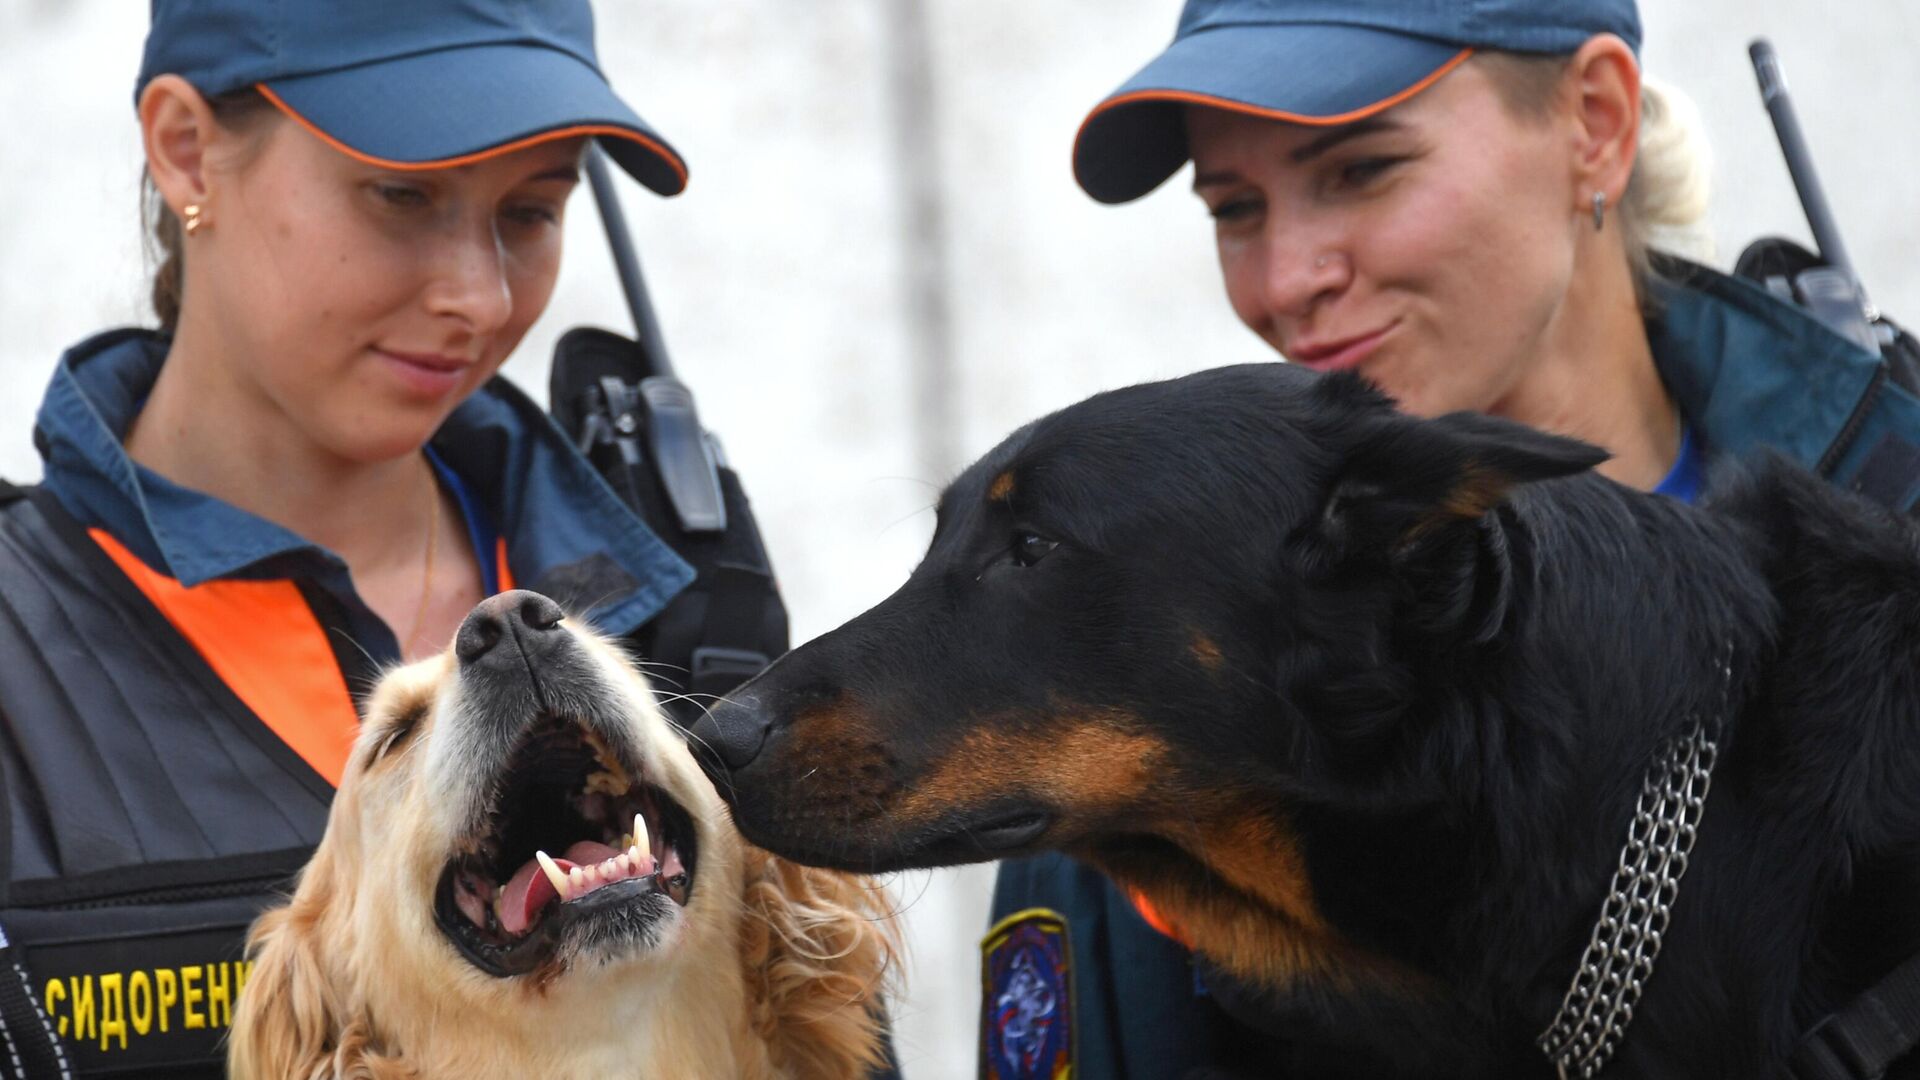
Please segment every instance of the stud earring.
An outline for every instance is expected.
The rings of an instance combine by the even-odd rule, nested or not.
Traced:
[[[1593,223],[1595,231],[1602,231],[1607,199],[1603,192],[1595,191],[1592,198],[1592,207]]]
[[[1314,263],[1315,269],[1323,269],[1328,264],[1329,260],[1328,256],[1323,255],[1316,258]]]
[[[199,204],[190,204],[183,208],[183,226],[185,233],[191,237],[203,224],[203,207]]]

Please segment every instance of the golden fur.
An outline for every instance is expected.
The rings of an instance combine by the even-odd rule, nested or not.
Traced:
[[[610,644],[564,622],[591,654],[601,677],[626,697],[645,772],[695,818],[700,857],[693,893],[661,945],[605,958],[566,955],[526,976],[490,977],[464,958],[432,922],[435,881],[460,842],[445,804],[463,755],[435,744],[465,745],[451,735],[464,716],[459,665],[451,653],[393,671],[379,685],[332,810],[326,837],[302,874],[290,904],[262,915],[248,938],[254,967],[236,1011],[229,1068],[236,1080],[532,1077],[563,1078],[657,1077],[690,1080],[858,1077],[881,1057],[879,990],[897,951],[884,892],[867,878],[797,866],[746,844],[633,667]]]

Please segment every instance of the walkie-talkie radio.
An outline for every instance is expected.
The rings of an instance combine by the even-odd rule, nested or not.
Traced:
[[[1911,392],[1920,394],[1920,342],[1874,307],[1852,264],[1813,165],[1776,52],[1767,38],[1756,38],[1748,50],[1765,104],[1817,247],[1814,253],[1784,238],[1768,237],[1755,241],[1744,250],[1735,267],[1735,273],[1761,283],[1778,296],[1800,306],[1839,335],[1886,359],[1889,379]]]
[[[696,579],[635,636],[651,678],[678,692],[664,699],[666,710],[684,725],[698,715],[700,703],[730,691],[788,648],[788,621],[759,533],[738,479],[713,436],[701,426],[693,396],[672,367],[603,153],[590,146],[584,163],[639,338],[590,327],[570,329],[556,345],[549,386],[549,408],[555,420],[643,521],[696,570]]]

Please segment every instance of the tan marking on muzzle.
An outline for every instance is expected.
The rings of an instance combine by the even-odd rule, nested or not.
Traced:
[[[811,792],[831,792],[833,802],[853,801],[870,804],[889,798],[901,787],[892,758],[878,735],[870,713],[848,704],[849,696],[843,691],[831,702],[802,709],[792,717],[780,772],[788,777],[806,776]]]
[[[1152,777],[1168,753],[1164,741],[1133,729],[1139,721],[1125,713],[1092,711],[1041,722],[1029,728],[982,727],[969,732],[952,751],[913,783],[910,791],[895,807],[896,816],[905,821],[929,820],[1004,794],[1025,794],[1041,798],[1071,816],[1103,816],[1128,807],[1160,802]]]

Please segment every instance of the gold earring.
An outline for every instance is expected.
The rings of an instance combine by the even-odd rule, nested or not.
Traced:
[[[191,237],[203,224],[203,207],[199,204],[189,204],[183,210],[184,220],[183,225],[185,233]]]

